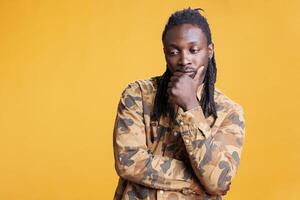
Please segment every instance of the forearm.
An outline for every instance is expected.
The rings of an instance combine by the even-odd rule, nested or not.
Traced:
[[[145,149],[142,148],[132,149],[133,150],[126,149],[126,151],[120,151],[119,153],[117,149],[115,152],[115,164],[116,170],[119,176],[134,183],[141,184],[145,186],[157,189],[172,190],[177,191],[181,191],[186,188],[188,188],[198,193],[200,187],[198,182],[194,178],[192,173],[192,169],[187,168],[184,162],[171,158],[162,156],[149,154]]]
[[[243,123],[242,112],[241,110],[230,113],[226,116],[219,116],[224,118],[224,122],[214,129],[210,128],[203,114],[200,105],[199,107],[191,110],[178,116],[178,119],[180,124],[177,128],[183,139],[187,151],[189,155],[190,162],[197,177],[208,193],[216,195],[221,195],[228,190],[233,177],[235,176],[239,164],[239,160],[242,148],[243,134]],[[240,124],[236,123],[240,118]]]

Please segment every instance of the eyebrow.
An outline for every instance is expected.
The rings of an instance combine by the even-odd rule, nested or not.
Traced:
[[[198,44],[201,42],[197,41],[190,41],[192,42],[188,42],[188,44]],[[172,43],[168,45],[166,46],[168,47],[178,47],[176,44]]]

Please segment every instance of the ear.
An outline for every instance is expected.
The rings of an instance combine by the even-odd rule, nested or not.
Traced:
[[[212,43],[208,45],[208,47],[209,59],[212,59],[214,52],[214,44]]]

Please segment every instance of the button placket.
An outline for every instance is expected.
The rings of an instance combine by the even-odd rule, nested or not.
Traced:
[[[157,199],[160,200],[166,199],[164,197],[164,191],[162,190],[158,190],[157,195]]]
[[[178,132],[176,131],[174,131],[173,134],[175,137],[178,136]]]

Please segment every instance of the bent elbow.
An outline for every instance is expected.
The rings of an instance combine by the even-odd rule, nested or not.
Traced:
[[[217,196],[226,195],[227,192],[229,191],[231,182],[228,182],[228,183],[222,186],[217,186],[213,184],[211,185],[204,185],[204,187],[207,194],[208,192],[208,194]]]
[[[128,170],[125,169],[124,166],[123,166],[119,163],[115,163],[115,169],[118,176],[122,178],[128,177]]]
[[[134,168],[129,168],[120,164],[116,164],[115,167],[116,172],[118,176],[124,179],[131,181],[136,182],[136,181],[139,176],[139,174],[133,172]]]
[[[229,191],[232,180],[236,173],[236,168],[234,168],[228,165],[227,168],[227,170],[217,171],[219,170],[214,171],[206,176],[202,177],[202,181],[203,185],[207,192],[208,193],[212,195],[224,195]]]

